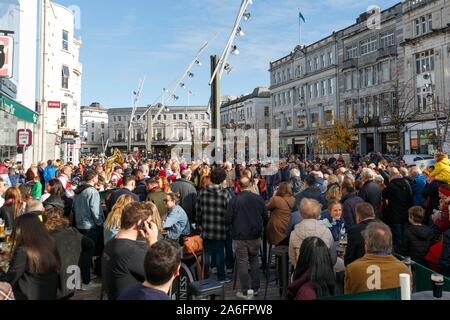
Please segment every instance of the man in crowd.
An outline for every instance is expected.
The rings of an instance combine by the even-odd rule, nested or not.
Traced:
[[[123,172],[123,168],[120,166],[115,166],[114,171],[111,176],[110,181],[113,186],[121,186],[123,183],[122,178]]]
[[[260,286],[259,253],[264,225],[267,220],[268,213],[264,202],[262,198],[252,192],[252,182],[247,176],[240,179],[241,193],[229,203],[226,216],[225,223],[232,226],[232,233],[233,245],[238,264],[239,276],[241,291],[237,292],[237,297],[243,299],[250,299],[259,292]],[[250,276],[248,272],[250,262]]]
[[[171,191],[176,194],[179,194],[180,198],[180,205],[185,211],[188,216],[190,222],[195,222],[195,207],[197,196],[197,191],[192,181],[191,183],[191,178],[192,172],[188,169],[184,169],[181,174],[181,179],[178,179],[172,183],[171,187]]]
[[[370,224],[364,232],[365,247],[366,255],[347,266],[345,278],[345,294],[359,293],[371,291],[395,288],[400,287],[400,274],[409,274],[412,281],[412,274],[409,268],[402,262],[392,255],[393,246],[391,229],[386,225],[379,222],[375,222]]]
[[[135,194],[139,195],[139,200],[142,202],[146,200],[147,196],[146,184],[145,181],[146,181],[145,176],[142,170],[140,169],[134,169],[132,175],[136,176],[135,177],[136,181],[136,185]]]
[[[326,209],[328,205],[326,200],[323,196],[320,189],[317,186],[316,182],[317,180],[315,175],[313,174],[309,174],[305,179],[305,189],[294,197],[296,197],[296,204],[298,207],[304,198],[313,199],[317,201],[323,206],[322,209]]]
[[[124,187],[121,189],[117,190],[112,193],[108,203],[108,212],[111,212],[118,199],[123,195],[128,195],[132,197],[137,202],[139,202],[139,196],[132,192],[135,190],[136,184],[136,180],[134,176],[130,175],[126,175],[122,178]]]
[[[146,273],[144,267],[144,263],[147,252],[157,241],[158,233],[157,227],[152,221],[152,211],[148,204],[135,202],[128,205],[124,208],[121,220],[121,228],[116,237],[107,243],[102,256],[102,281],[109,300],[116,300],[121,293],[126,289],[144,282],[146,279]],[[144,237],[145,241],[137,241],[139,235]],[[154,269],[153,272],[158,272]]]
[[[145,275],[145,282],[134,285],[124,290],[119,297],[118,300],[130,300],[134,301],[143,300],[170,300],[168,294],[172,286],[174,280],[179,276],[181,263],[179,248],[177,244],[172,241],[166,240],[158,241],[150,247],[145,257],[144,267]]]
[[[222,168],[215,168],[211,174],[211,184],[208,188],[201,190],[196,202],[196,220],[197,224],[201,229],[204,242],[205,260],[205,278],[209,277],[210,258],[215,258],[217,265],[217,275],[219,281],[227,282],[232,280],[225,275],[225,264],[224,257],[226,234],[227,229],[225,223],[225,215],[227,211],[227,207],[231,197],[227,191],[220,186],[226,179],[226,171]]]
[[[394,248],[397,248],[402,239],[405,226],[408,222],[408,211],[412,204],[412,191],[410,185],[404,177],[400,175],[398,169],[394,167],[389,170],[390,174],[389,181],[386,188],[382,191],[383,198],[387,200],[387,205],[383,212],[383,220],[391,229],[393,236]]]
[[[373,170],[369,168],[364,168],[362,171],[360,176],[362,184],[363,184],[359,192],[358,196],[366,202],[370,203],[374,209],[375,214],[377,218],[381,218],[382,189],[373,181],[375,174]]]
[[[411,186],[411,187],[413,194],[413,201],[412,206],[424,206],[424,203],[423,192],[427,183],[426,178],[422,173],[420,169],[417,165],[415,165],[409,168],[409,175],[413,180],[414,181]]]
[[[347,229],[351,227],[356,224],[356,209],[357,205],[365,201],[358,196],[353,183],[352,179],[344,179],[343,183],[341,187],[342,193],[342,197],[341,201],[343,205],[342,207],[344,220],[345,221],[345,225]]]
[[[348,242],[345,254],[344,261],[345,265],[349,265],[356,260],[364,256],[365,252],[365,243],[363,238],[362,233],[367,227],[370,223],[375,222],[375,215],[373,207],[368,203],[363,202],[357,205],[355,209],[356,213],[356,224],[348,229],[347,230],[347,240]]]
[[[45,185],[51,180],[55,178],[56,178],[57,168],[53,160],[48,160],[47,162],[47,166],[44,171],[44,175],[43,175],[45,183],[43,184]]]
[[[94,256],[99,256],[103,248],[103,232],[104,214],[102,210],[100,195],[95,187],[98,182],[98,174],[93,171],[88,171],[84,176],[84,183],[76,189],[73,203],[73,207],[75,226],[81,233],[91,239],[95,245]],[[92,260],[92,256],[89,254],[84,254],[81,259],[81,267],[83,282],[87,286],[90,282],[91,277],[90,270]],[[100,274],[99,265],[97,263],[95,273]]]
[[[161,221],[164,221],[167,217],[167,209],[164,205],[164,200],[167,194],[163,191],[162,186],[160,186],[157,180],[150,180],[150,179],[146,181],[146,186],[148,193],[146,200],[146,201],[151,202],[155,204],[159,212],[161,219]]]

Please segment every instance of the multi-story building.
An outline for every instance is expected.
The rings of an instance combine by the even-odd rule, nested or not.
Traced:
[[[82,44],[81,40],[75,36],[75,14],[67,8],[51,1],[42,1],[41,26],[41,61],[40,114],[40,132],[39,147],[41,160],[54,159],[77,162],[79,159],[81,146],[80,131],[80,117],[82,66],[79,60],[79,52]]]
[[[339,47],[339,91],[341,110],[340,117],[354,126],[357,130],[359,145],[357,149],[358,153],[363,154],[376,150],[385,153],[395,153],[400,152],[400,137],[393,123],[395,119],[395,108],[400,105],[398,100],[402,98],[399,92],[404,82],[403,66],[404,62],[403,48],[399,45],[403,39],[403,33],[401,13],[402,4],[400,3],[381,12],[374,11],[364,13],[357,19],[356,23],[342,30],[342,35]],[[372,26],[372,15],[381,15],[379,24]]]
[[[337,78],[338,74],[337,61],[337,44],[339,37],[339,33],[334,33],[330,36],[308,46],[298,46],[288,55],[270,64],[271,86],[272,127],[280,129],[280,146],[282,154],[293,152],[303,155],[320,151],[317,147],[317,132],[319,128],[332,126],[339,112],[338,107]]]
[[[440,128],[440,136],[443,138],[446,121],[439,121],[445,119],[449,113],[450,105],[450,0],[410,0],[403,3],[403,20],[404,40],[402,44],[405,54],[405,79],[413,79],[411,89],[413,93],[412,98],[412,107],[419,116],[407,123],[404,129],[405,135],[405,153],[410,154],[426,154],[433,153],[438,133],[436,127]],[[436,122],[436,113],[438,113],[438,122]],[[427,79],[430,75],[431,79]]]
[[[81,132],[82,148],[81,152],[84,154],[97,153],[104,153],[107,145],[109,136],[108,135],[108,110],[102,107],[100,103],[93,103],[89,106],[81,106]]]
[[[202,140],[206,144],[210,139],[211,120],[209,110],[207,106],[172,106],[167,108],[156,119],[157,108],[152,108],[153,125],[153,136],[152,147],[154,150],[163,149],[167,149],[174,146],[183,144],[190,145],[194,134]],[[137,108],[133,119],[130,119],[132,114],[132,108],[116,108],[112,109],[108,109],[109,148],[118,148],[126,151],[128,143],[128,132],[130,125],[130,120],[132,121],[131,140],[131,146],[133,150],[146,148],[147,117],[149,113],[144,114],[148,108]]]
[[[250,94],[233,99],[222,103],[221,108],[221,120],[222,128],[230,128],[253,129],[257,130],[264,129],[268,130],[270,127],[270,91],[266,88],[258,87]]]
[[[2,52],[6,54],[12,50],[12,60],[0,67],[12,69],[12,77],[0,77],[0,160],[9,159],[20,161],[25,161],[25,166],[30,164],[38,158],[36,144],[38,115],[35,111],[36,99],[36,76],[37,68],[36,59],[37,49],[36,45],[38,8],[37,0],[21,0],[17,2],[7,1],[0,2],[0,30],[8,36],[12,37],[12,41],[7,43],[4,39],[1,40]],[[16,141],[17,131],[20,129],[31,130],[32,145],[28,148],[18,148]]]

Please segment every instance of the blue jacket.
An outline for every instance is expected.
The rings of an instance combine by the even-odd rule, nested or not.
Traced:
[[[426,178],[424,175],[419,175],[415,177],[415,183],[412,184],[411,187],[413,194],[413,206],[423,206],[424,204],[423,192],[427,183]]]
[[[340,220],[334,220],[331,216],[328,210],[322,211],[322,215],[321,219],[323,220],[327,220],[324,222],[327,222],[326,225],[329,229],[331,232],[334,239],[334,241],[339,241],[341,236],[341,230],[345,231],[345,223],[343,218],[342,216]]]
[[[101,200],[99,192],[93,187],[87,184],[83,184],[75,190],[75,195],[73,203],[73,209],[75,217],[75,224],[77,229],[86,230],[92,229],[98,226],[102,226],[104,222],[104,214],[101,205]]]
[[[182,236],[189,236],[191,232],[191,228],[186,212],[177,204],[173,209],[169,211],[166,221],[164,221],[163,225],[163,229],[168,229],[168,238],[174,240],[178,240]]]
[[[8,177],[9,175],[9,179],[11,183],[12,188],[13,187],[17,187],[19,183],[19,175],[17,174],[9,174]]]
[[[46,183],[55,178],[56,176],[57,171],[57,167],[53,165],[52,165],[45,167],[43,178],[44,176],[45,183]]]

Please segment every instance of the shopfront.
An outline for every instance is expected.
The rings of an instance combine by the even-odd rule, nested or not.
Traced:
[[[426,129],[424,130],[414,130],[410,132],[410,140],[411,154],[418,154],[429,155],[434,154],[437,147],[438,142],[437,135],[437,130],[433,129]]]

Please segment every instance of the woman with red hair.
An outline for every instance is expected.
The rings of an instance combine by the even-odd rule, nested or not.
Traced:
[[[19,188],[13,187],[6,190],[5,196],[5,202],[2,208],[0,208],[0,218],[5,221],[5,228],[11,228],[15,226],[15,221],[18,216],[22,213],[23,209],[22,196]]]

